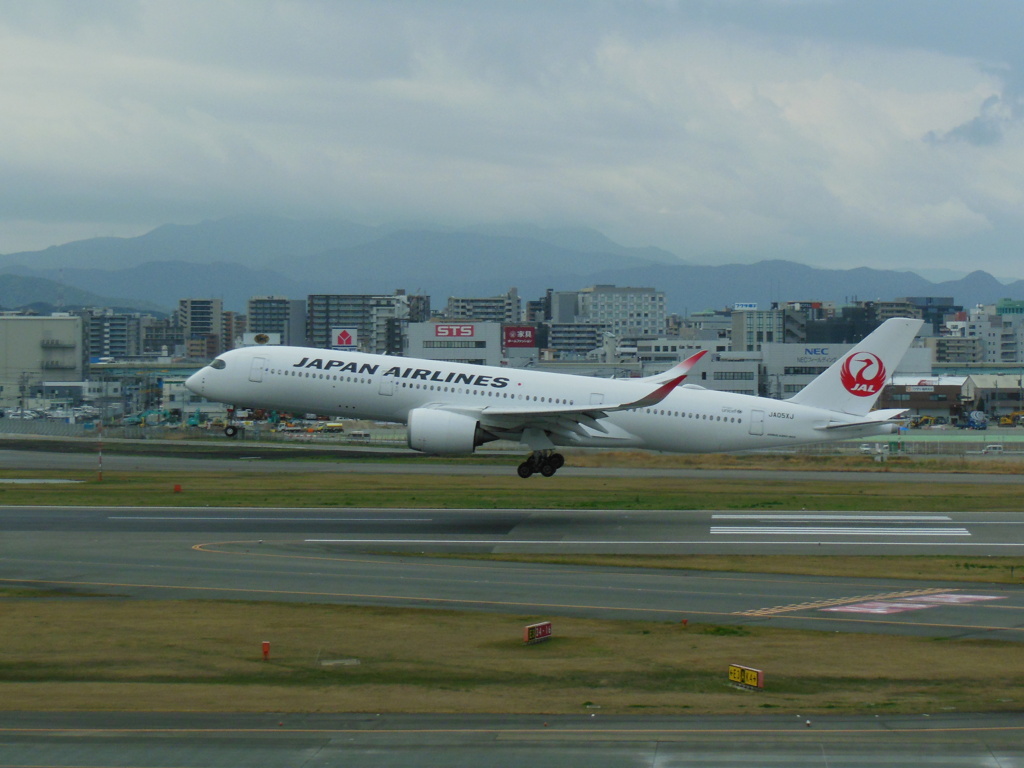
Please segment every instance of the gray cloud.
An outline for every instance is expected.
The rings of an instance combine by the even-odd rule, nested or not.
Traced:
[[[417,218],[456,224],[514,220],[593,226],[626,243],[660,245],[695,261],[776,257],[825,263],[834,258],[885,266],[960,266],[964,258],[1003,273],[1016,263],[1024,180],[1018,162],[1023,140],[1016,88],[1022,70],[1015,38],[1022,19],[1018,3],[886,2],[730,1],[629,2],[219,2],[179,1],[82,3],[0,3],[0,174],[0,252],[47,245],[75,235],[134,234],[156,225],[256,211],[302,216],[340,215],[371,221]]]

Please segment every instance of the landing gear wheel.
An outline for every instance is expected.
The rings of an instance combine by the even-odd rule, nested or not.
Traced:
[[[224,433],[227,437],[232,438],[236,437],[239,431],[238,427],[231,425],[224,427]]]
[[[532,452],[518,467],[517,471],[520,477],[525,479],[538,472],[545,477],[552,477],[564,463],[564,456],[545,450]]]

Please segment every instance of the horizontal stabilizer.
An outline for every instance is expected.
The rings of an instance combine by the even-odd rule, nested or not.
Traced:
[[[855,422],[832,422],[817,428],[824,430],[831,430],[862,427],[885,424],[890,424],[898,427],[903,419],[899,418],[908,412],[906,409],[888,409],[871,412],[869,419]]]

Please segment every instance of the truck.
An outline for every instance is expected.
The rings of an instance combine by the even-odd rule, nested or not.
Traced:
[[[337,422],[319,422],[314,428],[315,432],[332,433],[341,433],[345,432],[343,423]]]
[[[999,427],[1012,427],[1020,425],[1023,417],[1024,417],[1024,410],[1017,410],[999,417]]]
[[[163,424],[167,422],[170,415],[168,411],[161,409],[150,409],[140,413],[131,415],[124,418],[122,423],[126,426],[130,426],[137,425],[141,426]]]
[[[968,417],[967,423],[963,426],[968,429],[981,430],[987,430],[988,426],[988,415],[981,411],[971,411]]]

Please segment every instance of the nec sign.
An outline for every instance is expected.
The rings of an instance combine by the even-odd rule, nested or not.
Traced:
[[[435,326],[435,336],[448,338],[457,337],[473,337],[475,330],[474,325],[469,324],[457,325],[442,325]]]
[[[829,356],[829,348],[825,347],[816,347],[814,348],[805,348],[804,353],[806,355],[810,355]]]

